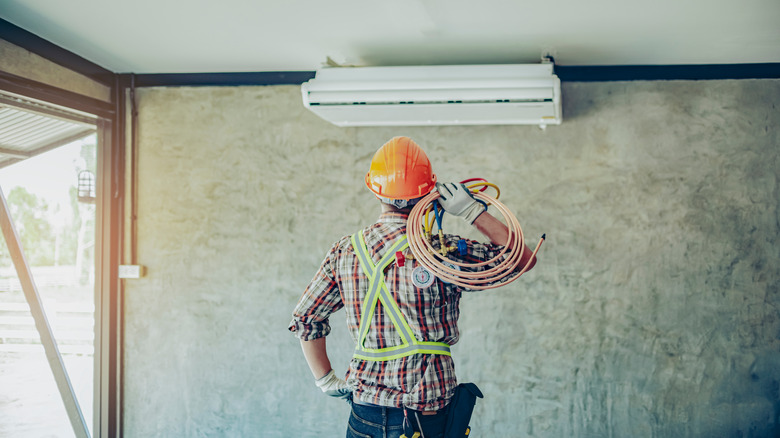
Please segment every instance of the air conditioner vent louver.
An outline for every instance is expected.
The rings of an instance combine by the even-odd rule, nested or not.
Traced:
[[[533,124],[542,125],[561,123],[560,80],[553,74],[553,64],[499,65],[328,68],[317,71],[315,77],[301,86],[304,105],[322,118],[339,126],[401,126],[446,125]]]

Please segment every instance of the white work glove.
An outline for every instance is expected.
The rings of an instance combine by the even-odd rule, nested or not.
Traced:
[[[334,371],[332,370],[320,379],[315,380],[316,385],[326,394],[332,397],[347,399],[352,392],[352,391],[348,386],[346,381],[336,376]]]
[[[437,183],[436,187],[440,195],[438,202],[447,213],[463,218],[467,223],[472,224],[480,214],[486,210],[486,205],[474,198],[470,191],[466,188],[464,184],[456,183]]]

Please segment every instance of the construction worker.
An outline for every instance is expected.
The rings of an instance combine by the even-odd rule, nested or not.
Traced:
[[[418,145],[408,137],[395,137],[382,146],[374,155],[365,183],[381,202],[381,215],[376,223],[336,242],[330,250],[293,311],[293,319],[289,327],[300,339],[304,355],[318,387],[327,395],[345,399],[352,404],[346,437],[412,437],[414,431],[427,438],[443,437],[449,403],[458,384],[449,347],[458,341],[459,302],[464,288],[435,278],[412,257],[406,241],[406,220],[415,203],[436,188],[440,194],[439,202],[447,213],[462,218],[487,237],[491,243],[484,244],[468,239],[465,251],[449,253],[448,257],[459,262],[476,263],[493,259],[507,241],[508,227],[487,212],[484,203],[478,202],[462,184],[437,182],[428,157]],[[330,333],[329,316],[341,308],[345,308],[348,328],[357,347],[344,380],[333,371],[326,349],[326,336]],[[531,259],[532,251],[525,246],[518,271]],[[448,235],[448,241],[457,242],[461,237]],[[489,263],[479,269],[486,270],[492,267]]]

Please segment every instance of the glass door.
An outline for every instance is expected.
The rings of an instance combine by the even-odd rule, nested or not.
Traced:
[[[17,96],[0,94],[0,187],[42,310],[53,338],[58,358],[46,354],[47,338],[34,318],[35,300],[25,288],[25,281],[18,273],[18,261],[7,240],[0,233],[0,389],[0,436],[39,437],[70,437],[83,435],[73,424],[74,403],[91,437],[92,433],[96,375],[95,371],[96,295],[95,281],[97,152],[98,148],[97,119]],[[68,384],[63,384],[63,373]]]

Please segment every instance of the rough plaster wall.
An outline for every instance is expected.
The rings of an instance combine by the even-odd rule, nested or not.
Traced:
[[[738,81],[594,83],[564,83],[564,124],[543,131],[536,127],[335,128],[302,108],[298,87],[168,88],[140,90],[139,262],[148,267],[148,277],[125,283],[125,437],[182,436],[344,437],[348,405],[322,395],[314,385],[296,339],[286,331],[292,308],[332,242],[375,220],[379,207],[361,183],[373,151],[392,135],[409,134],[427,150],[441,181],[482,175],[502,187],[502,199],[518,216],[531,243],[544,231],[549,236],[534,270],[505,288],[463,298],[462,341],[453,349],[460,380],[478,382],[486,396],[477,406],[472,424],[477,437],[764,437],[780,435],[780,354],[778,210],[779,80]],[[336,371],[343,374],[352,348],[341,313],[334,315],[328,346]]]

